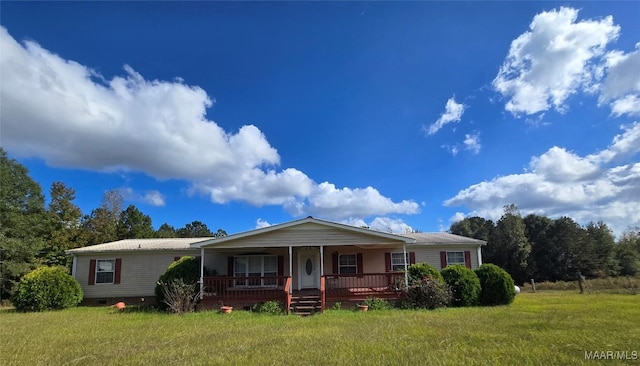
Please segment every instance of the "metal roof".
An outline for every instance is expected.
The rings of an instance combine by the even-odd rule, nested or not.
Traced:
[[[453,234],[442,232],[437,232],[433,233],[406,233],[401,235],[415,239],[415,243],[411,245],[440,245],[455,244],[478,245],[484,245],[487,243],[485,241],[476,239]]]
[[[65,251],[68,254],[77,254],[103,252],[128,251],[145,251],[168,250],[192,250],[191,244],[207,240],[214,239],[209,237],[202,237],[200,238],[165,238],[143,239],[128,239],[111,242],[73,249]]]

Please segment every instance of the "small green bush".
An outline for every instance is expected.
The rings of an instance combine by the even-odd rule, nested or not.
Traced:
[[[79,284],[63,267],[40,267],[22,277],[12,298],[12,302],[16,309],[20,311],[40,311],[58,309],[62,309],[76,306],[83,299],[83,293]]]
[[[383,299],[377,298],[368,298],[362,302],[362,304],[368,306],[368,310],[378,310],[391,309],[392,307],[391,303]]]
[[[170,264],[167,270],[160,277],[155,287],[156,303],[159,308],[165,310],[167,309],[167,305],[164,300],[165,298],[162,284],[171,284],[174,280],[181,279],[185,285],[194,285],[198,283],[200,276],[200,262],[198,258],[186,256]]]
[[[444,281],[442,276],[438,270],[434,267],[426,263],[421,263],[417,264],[414,264],[408,267],[407,270],[409,285],[411,285],[420,281],[426,277],[442,282]]]
[[[511,276],[502,268],[494,264],[486,263],[475,271],[480,281],[481,289],[479,300],[479,304],[484,306],[505,305],[509,304],[514,301],[515,293],[514,281]]]
[[[452,265],[443,269],[441,272],[445,282],[449,287],[452,293],[452,300],[451,305],[455,307],[472,306],[476,305],[481,291],[480,280],[474,271],[462,265]]]
[[[263,303],[258,303],[253,306],[251,310],[254,312],[271,314],[278,315],[284,313],[282,305],[280,301],[273,300],[267,301]]]
[[[442,281],[427,277],[423,278],[410,285],[407,292],[408,298],[414,308],[420,308],[433,309],[437,308],[449,306],[452,297],[448,286]]]

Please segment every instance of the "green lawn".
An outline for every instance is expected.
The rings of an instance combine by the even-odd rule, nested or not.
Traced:
[[[78,308],[62,311],[24,314],[0,310],[0,365],[120,365],[124,364],[159,365],[187,364],[252,365],[376,365],[501,364],[505,365],[602,364],[640,364],[640,360],[585,360],[585,351],[617,351],[640,352],[640,296],[617,294],[580,295],[575,293],[551,292],[521,293],[510,307],[447,309],[432,311],[397,310],[361,312],[341,310],[305,318],[263,315],[237,311],[227,315],[209,311],[178,316],[147,312],[115,313],[109,308]]]

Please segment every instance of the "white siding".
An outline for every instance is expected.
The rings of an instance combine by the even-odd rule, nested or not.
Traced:
[[[478,268],[477,247],[453,246],[443,246],[439,247],[433,246],[434,247],[407,248],[407,251],[412,251],[416,253],[416,263],[427,263],[439,270],[441,270],[440,252],[443,251],[470,251],[471,259],[471,268],[474,269]]]
[[[154,296],[155,285],[159,278],[173,261],[175,257],[190,256],[199,256],[199,251],[134,252],[99,254],[93,254],[77,256],[76,270],[75,277],[81,285],[85,298],[135,297]],[[88,285],[90,260],[95,259],[113,259],[122,258],[120,284],[102,284]]]

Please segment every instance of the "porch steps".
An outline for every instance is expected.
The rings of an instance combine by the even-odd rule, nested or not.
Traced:
[[[291,304],[289,310],[290,314],[302,316],[308,316],[321,311],[321,303],[319,295],[293,295],[292,297]]]

